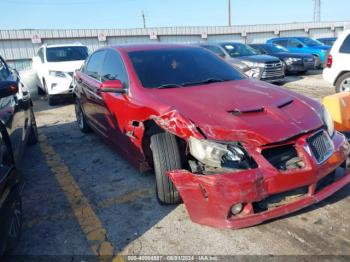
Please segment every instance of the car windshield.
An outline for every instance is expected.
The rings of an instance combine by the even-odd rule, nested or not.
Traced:
[[[311,47],[323,45],[320,41],[309,38],[299,38],[297,39],[306,45],[306,46]]]
[[[47,48],[46,54],[48,63],[49,62],[61,62],[72,61],[85,60],[88,56],[88,51],[87,47],[81,46],[75,46],[67,47],[69,46],[65,47],[53,47]]]
[[[169,48],[167,49],[132,51],[128,54],[131,60],[137,74],[144,88],[169,88],[176,87],[176,88],[193,85],[208,84],[215,82],[238,80],[243,79],[244,76],[212,52],[201,48]]]
[[[259,53],[259,52],[248,46],[243,44],[237,43],[231,43],[229,44],[224,44],[222,45],[224,48],[229,54],[232,57],[251,56],[260,54]]]
[[[288,49],[287,49],[281,46],[277,45],[270,44],[272,45],[265,45],[264,47],[270,51],[270,53],[277,53],[284,52],[288,52]]]

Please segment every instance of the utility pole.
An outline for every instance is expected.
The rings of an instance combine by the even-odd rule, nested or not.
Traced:
[[[232,26],[231,19],[231,0],[228,0],[228,26],[231,27]]]
[[[142,14],[143,24],[143,28],[146,28],[146,18],[143,10],[142,9]]]
[[[313,0],[314,2],[314,22],[320,22],[321,20],[321,0]]]

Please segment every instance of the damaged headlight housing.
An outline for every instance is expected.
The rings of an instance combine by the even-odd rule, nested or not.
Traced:
[[[335,131],[334,127],[334,123],[331,115],[329,111],[328,111],[323,105],[321,114],[322,113],[321,117],[327,130],[328,134],[332,137]]]
[[[232,168],[247,169],[248,167],[246,161],[246,154],[240,146],[231,144],[223,144],[211,141],[205,140],[200,140],[190,136],[189,142],[189,146],[191,155],[199,161],[211,167],[222,168]]]

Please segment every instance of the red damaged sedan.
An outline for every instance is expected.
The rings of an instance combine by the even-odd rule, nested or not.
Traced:
[[[350,174],[347,170],[347,161],[350,150],[348,142],[342,134],[334,131],[332,119],[326,109],[314,100],[276,86],[255,80],[248,79],[214,54],[196,46],[160,45],[133,45],[110,47],[97,50],[87,60],[75,77],[76,113],[78,125],[82,132],[95,131],[111,143],[141,171],[155,169],[157,197],[162,204],[174,204],[183,201],[193,222],[216,227],[239,228],[251,226],[293,212],[320,201],[331,195],[349,183]]]

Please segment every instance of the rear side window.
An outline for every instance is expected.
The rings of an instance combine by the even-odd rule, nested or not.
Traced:
[[[101,80],[102,82],[110,80],[120,80],[124,85],[124,87],[128,87],[128,78],[126,70],[122,59],[119,54],[115,51],[108,51],[102,67],[101,74]]]
[[[5,80],[9,77],[10,73],[7,66],[6,66],[5,62],[1,59],[0,60],[0,80]]]
[[[350,54],[350,35],[348,35],[344,41],[341,47],[340,46],[340,51],[338,52],[343,53]]]
[[[84,73],[95,79],[100,80],[100,72],[101,68],[105,55],[106,52],[104,51],[98,51],[94,53],[93,53],[90,58],[84,71]]]
[[[273,42],[274,44],[279,45],[284,47],[288,47],[288,40],[274,40]]]

